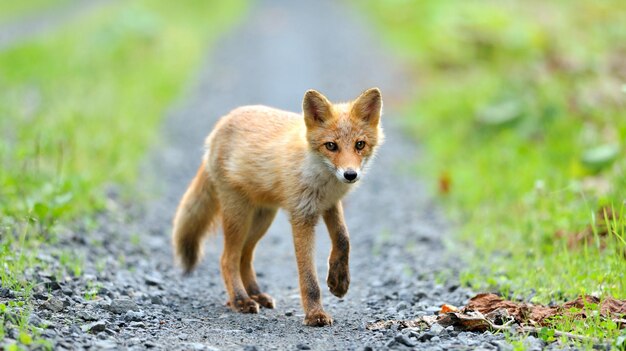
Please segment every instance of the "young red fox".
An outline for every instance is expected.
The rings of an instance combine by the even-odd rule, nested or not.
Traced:
[[[347,293],[350,280],[349,271],[349,234],[344,220],[341,199],[363,175],[367,164],[374,154],[383,137],[380,121],[382,109],[382,96],[376,87],[363,92],[353,103],[332,104],[321,94],[314,90],[306,91],[303,102],[303,115],[283,111],[263,106],[250,106],[237,108],[221,119],[206,140],[206,151],[202,163],[179,205],[174,219],[173,246],[186,272],[191,271],[202,256],[202,240],[221,217],[224,235],[224,249],[221,259],[221,270],[229,298],[229,306],[237,312],[258,313],[259,306],[274,308],[274,299],[259,289],[252,263],[256,244],[266,232],[280,207],[286,210],[292,227],[302,304],[305,312],[304,324],[312,326],[332,325],[333,319],[323,310],[314,259],[314,228],[321,215],[327,227],[332,242],[327,283],[332,294],[341,298]]]

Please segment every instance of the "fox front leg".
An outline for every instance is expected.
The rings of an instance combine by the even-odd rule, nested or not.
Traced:
[[[321,292],[318,284],[316,271],[314,263],[314,229],[316,220],[309,219],[301,220],[292,218],[292,224],[294,243],[299,276],[299,283],[301,295],[301,299],[305,314],[304,324],[310,326],[321,326],[332,325],[333,321],[331,316],[324,311],[321,300]]]
[[[332,244],[332,246],[328,262],[329,266],[327,281],[328,286],[332,294],[338,297],[343,297],[348,291],[350,281],[349,264],[349,252],[350,250],[349,235],[344,219],[342,206],[341,202],[339,202],[324,213],[323,218],[328,229]]]

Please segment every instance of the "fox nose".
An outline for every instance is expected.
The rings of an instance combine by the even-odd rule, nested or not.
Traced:
[[[343,177],[349,181],[351,181],[357,178],[357,172],[351,169],[349,169],[345,171],[343,175],[345,176]]]

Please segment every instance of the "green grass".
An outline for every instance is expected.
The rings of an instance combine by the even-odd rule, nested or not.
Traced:
[[[57,275],[81,275],[82,269],[81,258],[64,251],[54,251],[46,244],[55,243],[57,229],[77,219],[89,226],[92,214],[105,206],[104,188],[109,183],[119,184],[123,194],[131,198],[139,163],[148,147],[158,142],[158,127],[166,109],[178,96],[200,64],[207,47],[244,8],[244,0],[226,2],[197,0],[182,3],[159,0],[142,0],[129,3],[112,3],[85,17],[74,21],[44,38],[27,42],[0,53],[0,185],[0,261],[4,263],[0,272],[1,286],[20,292],[27,301],[32,282],[26,281],[24,273],[36,266],[48,266],[36,253],[47,252],[62,269]]]
[[[626,161],[624,149],[626,138],[626,31],[626,8],[621,0],[593,2],[581,0],[548,2],[482,1],[464,2],[452,1],[371,0],[359,3],[378,25],[383,36],[407,61],[418,86],[418,93],[405,114],[413,135],[425,145],[427,151],[417,163],[420,172],[432,179],[432,192],[438,194],[451,218],[460,225],[454,245],[458,254],[467,256],[469,267],[462,272],[462,281],[478,290],[493,290],[543,303],[572,299],[581,294],[609,295],[626,299],[626,206]],[[585,329],[562,323],[555,326],[598,337],[616,338],[618,330],[603,334],[593,320]],[[582,231],[588,231],[583,240],[572,239]],[[605,219],[605,209],[612,209],[614,216]]]
[[[11,21],[28,16],[35,13],[45,11],[68,3],[71,0],[36,0],[16,1],[6,0],[1,2],[0,3],[0,23]]]

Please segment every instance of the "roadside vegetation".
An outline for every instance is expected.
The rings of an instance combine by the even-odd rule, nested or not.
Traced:
[[[585,294],[626,298],[626,32],[626,8],[622,1],[585,1],[465,2],[451,1],[369,0],[356,3],[371,16],[385,38],[407,61],[417,84],[417,95],[405,112],[412,135],[424,144],[426,151],[416,163],[420,173],[428,175],[452,219],[458,223],[459,233],[454,244],[456,252],[467,256],[468,266],[462,273],[461,280],[476,290],[494,290],[505,296],[540,303],[561,302]],[[621,332],[617,322],[600,318],[590,318],[584,321],[563,318],[554,320],[554,329],[615,341]],[[589,306],[591,315],[597,316],[597,306]]]
[[[245,1],[189,1],[182,3],[158,0],[139,0],[131,3],[117,2],[104,4],[93,12],[71,22],[42,38],[30,40],[0,52],[0,201],[0,273],[2,296],[14,294],[21,298],[19,303],[0,303],[0,316],[17,316],[13,321],[26,336],[18,336],[23,346],[35,342],[25,323],[29,309],[29,295],[34,283],[27,279],[37,269],[50,269],[50,257],[38,253],[46,252],[60,269],[51,273],[59,278],[81,274],[81,258],[70,252],[58,252],[40,249],[54,242],[59,228],[76,221],[89,225],[92,215],[105,205],[105,185],[111,182],[121,185],[124,193],[133,193],[132,185],[136,180],[138,165],[148,146],[153,144],[161,118],[198,66],[210,42],[243,11]],[[5,335],[5,324],[0,322],[0,346]],[[48,2],[38,2],[47,9]]]

